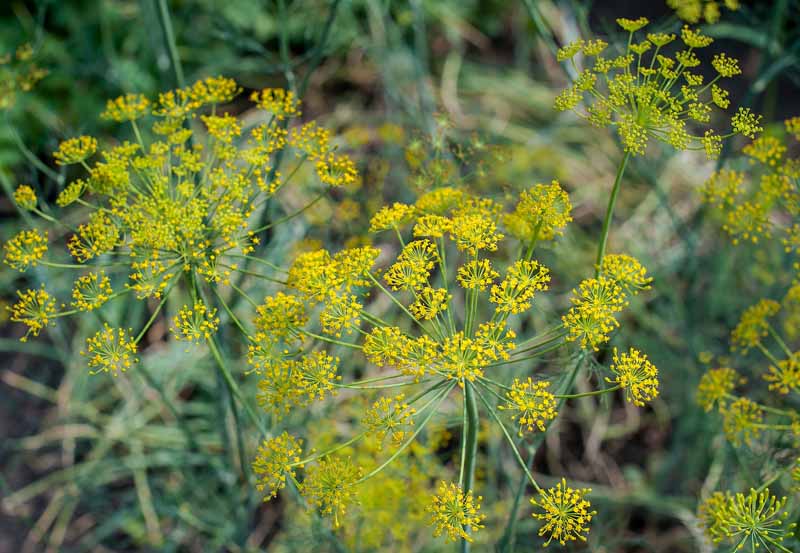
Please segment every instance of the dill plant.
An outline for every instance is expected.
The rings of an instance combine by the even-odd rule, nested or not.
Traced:
[[[358,489],[387,470],[418,442],[436,416],[448,413],[451,402],[459,401],[461,441],[457,482],[441,481],[436,494],[429,500],[428,517],[436,535],[461,542],[465,548],[484,524],[475,478],[479,424],[484,421],[500,429],[512,453],[542,499],[532,501],[535,517],[547,521],[539,531],[546,541],[584,540],[593,514],[582,490],[542,489],[531,474],[520,451],[521,443],[546,430],[564,399],[624,391],[628,400],[640,406],[658,395],[657,370],[636,348],[618,356],[609,374],[609,385],[588,393],[571,395],[550,389],[550,382],[539,374],[503,383],[495,379],[501,367],[527,364],[571,343],[577,346],[566,379],[573,379],[588,354],[607,342],[618,326],[617,316],[633,296],[651,285],[645,269],[630,255],[608,255],[596,278],[588,278],[573,291],[570,309],[545,332],[519,339],[513,318],[532,309],[537,296],[549,290],[551,271],[534,258],[537,245],[557,238],[571,219],[571,205],[567,194],[556,181],[526,189],[510,211],[495,201],[447,186],[421,194],[414,204],[396,203],[381,208],[371,219],[371,232],[393,238],[400,253],[370,245],[345,249],[334,253],[322,249],[301,253],[287,271],[288,292],[279,292],[258,304],[249,358],[252,372],[261,374],[259,404],[276,418],[341,393],[377,395],[359,421],[360,431],[325,450],[312,444],[304,457],[291,445],[293,461],[286,463],[287,454],[275,452],[288,439],[282,435],[266,439],[253,467],[273,467],[261,472],[260,486],[270,490],[267,500],[288,480],[337,527],[357,501]],[[356,466],[345,452],[365,439],[381,444],[367,466]],[[349,360],[364,366],[362,380],[344,381],[336,351],[347,351]],[[379,298],[392,303],[403,320],[392,324],[373,314],[370,304]],[[575,495],[575,502],[554,508],[562,492]],[[502,263],[503,255],[516,250],[512,262]]]
[[[43,269],[72,271],[75,277],[71,300],[54,298],[45,287],[18,291],[18,302],[10,307],[10,320],[27,326],[23,342],[61,319],[101,311],[105,304],[127,295],[155,306],[141,329],[111,328],[106,322],[82,349],[92,373],[106,372],[115,375],[135,366],[139,345],[170,297],[183,298],[185,303],[172,320],[171,330],[174,338],[194,345],[207,344],[233,394],[239,397],[253,421],[263,429],[263,423],[242,396],[230,370],[223,361],[216,334],[222,315],[237,324],[227,298],[237,293],[242,275],[280,282],[276,266],[252,254],[271,228],[301,214],[332,187],[353,183],[358,176],[352,159],[336,151],[329,132],[312,121],[290,126],[300,114],[300,101],[289,91],[274,89],[255,90],[250,97],[255,117],[247,121],[231,114],[226,106],[243,91],[233,79],[212,76],[187,87],[161,93],[154,102],[140,94],[127,94],[109,101],[102,118],[128,125],[133,139],[103,146],[92,136],[80,136],[63,141],[53,156],[57,165],[79,169],[58,195],[55,206],[46,205],[29,185],[20,185],[12,196],[16,204],[39,219],[35,228],[23,230],[4,244],[5,264],[22,272],[35,265]],[[283,189],[291,186],[305,166],[316,175],[318,196],[293,213],[276,218],[271,215]],[[64,236],[66,249],[53,244]],[[64,260],[64,249],[72,258]]]
[[[796,493],[779,496],[769,490],[778,487],[789,492],[797,492],[800,475],[800,418],[795,399],[800,391],[800,351],[796,348],[800,333],[800,285],[798,281],[797,249],[793,243],[793,223],[797,215],[797,160],[786,156],[787,147],[783,140],[767,135],[758,138],[742,150],[750,161],[752,171],[718,170],[706,182],[702,194],[734,244],[763,244],[779,232],[786,253],[792,260],[792,282],[779,300],[763,298],[744,310],[730,334],[731,351],[741,358],[737,362],[724,357],[701,377],[697,390],[697,402],[707,411],[716,411],[727,441],[738,451],[752,451],[759,458],[762,484],[746,492],[717,491],[704,498],[699,507],[699,515],[709,539],[739,549],[792,552],[795,524],[790,517],[797,508]],[[787,132],[796,134],[797,119],[786,121]]]

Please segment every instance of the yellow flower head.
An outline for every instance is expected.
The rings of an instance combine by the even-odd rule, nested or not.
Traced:
[[[599,345],[608,341],[610,333],[618,327],[619,323],[615,317],[615,313],[621,311],[626,304],[623,291],[619,285],[603,276],[582,281],[578,290],[573,290],[572,306],[562,318],[562,322],[568,331],[567,340],[572,341],[580,340],[581,347],[585,348],[590,347],[596,351]]]
[[[745,397],[741,397],[733,401],[729,404],[721,407],[720,411],[723,416],[723,429],[727,438],[733,445],[738,447],[743,443],[750,445],[753,439],[760,435],[764,414],[762,408],[756,403]]]
[[[689,124],[707,126],[712,118],[713,105],[724,109],[729,104],[728,92],[715,82],[704,86],[702,73],[696,69],[702,62],[693,50],[708,46],[714,40],[698,31],[684,26],[680,37],[688,48],[670,55],[665,47],[675,39],[673,34],[651,33],[641,42],[634,40],[634,34],[648,24],[647,18],[633,19],[617,19],[618,24],[630,33],[626,53],[613,58],[603,57],[604,44],[592,41],[573,44],[558,53],[559,59],[571,58],[581,50],[591,67],[578,71],[573,83],[555,98],[555,108],[560,111],[573,111],[596,127],[615,127],[626,152],[633,155],[643,155],[651,141],[663,142],[678,150],[704,149],[710,158],[716,158],[721,151],[722,135],[708,128],[696,135],[691,133]],[[750,136],[760,131],[759,118],[741,108],[731,121],[733,131]],[[738,61],[726,55],[718,54],[712,63],[720,78],[730,78],[740,73]]]
[[[769,383],[769,389],[785,395],[792,391],[800,390],[800,352],[798,352],[784,360],[778,361],[777,366],[773,364],[769,368],[769,372],[762,377]]]
[[[627,400],[638,406],[644,406],[646,402],[651,401],[658,396],[659,391],[658,370],[647,358],[648,357],[632,347],[627,353],[618,354],[617,349],[614,347],[613,358],[613,363],[610,368],[615,377],[611,378],[606,377],[606,381],[616,384],[625,390]]]
[[[150,102],[144,95],[129,93],[114,99],[109,99],[107,103],[105,111],[101,114],[101,118],[113,120],[117,122],[133,121],[142,117],[148,113]]]
[[[288,117],[297,117],[301,115],[299,108],[301,103],[299,99],[296,99],[293,92],[278,88],[267,88],[253,92],[249,99],[256,104],[259,108],[269,112],[278,120],[281,121]]]
[[[550,277],[549,270],[535,261],[518,260],[508,270],[506,277],[499,285],[491,286],[490,301],[497,305],[496,310],[501,313],[520,313],[528,309],[537,292],[547,290],[549,285]]]
[[[15,189],[13,196],[15,203],[21,208],[27,210],[32,210],[36,208],[37,202],[37,197],[33,188],[28,185],[20,185]]]
[[[95,153],[97,149],[97,140],[89,136],[82,136],[73,138],[61,142],[58,149],[53,155],[58,165],[65,165],[76,164],[84,161]]]
[[[104,323],[104,328],[100,330],[93,336],[87,339],[85,349],[79,353],[87,358],[91,375],[101,372],[110,372],[113,376],[117,376],[119,372],[124,372],[139,360],[135,357],[137,350],[136,343],[132,337],[132,331],[119,328],[115,329]]]
[[[735,494],[716,492],[701,504],[698,515],[707,534],[716,545],[726,539],[736,550],[745,549],[755,551],[764,546],[769,550],[774,546],[779,546],[781,551],[786,549],[781,544],[785,539],[793,536],[794,523],[786,525],[786,520],[790,514],[786,509],[787,497],[779,498],[771,494],[768,488],[761,491],[752,489],[746,494],[740,492]]]
[[[723,4],[729,10],[734,11],[739,9],[739,0],[725,0],[721,2],[720,0],[667,0],[667,5],[674,10],[679,18],[692,24],[697,24],[702,18],[707,23],[711,24],[715,23],[720,19],[721,11],[720,5]]]
[[[3,245],[5,251],[4,262],[11,267],[21,272],[25,271],[28,267],[37,265],[47,251],[48,247],[48,234],[35,229],[33,230],[24,230],[20,232]]]
[[[349,506],[356,502],[356,491],[355,487],[362,474],[361,469],[354,465],[350,458],[338,458],[330,457],[322,459],[308,469],[305,478],[300,487],[300,492],[307,501],[318,508],[322,514],[333,517],[333,528],[338,528],[341,523],[340,518],[345,515]]]
[[[287,475],[293,478],[297,475],[294,469],[303,467],[299,464],[302,451],[302,440],[297,439],[286,432],[274,437],[265,439],[259,447],[257,455],[252,464],[253,473],[257,476],[256,487],[259,491],[268,491],[263,500],[267,501],[277,496],[278,491],[285,487]]]
[[[323,400],[327,392],[336,395],[335,387],[341,377],[338,373],[338,367],[339,359],[331,356],[321,351],[315,351],[303,357],[297,369],[299,385],[308,401]]]
[[[735,348],[741,350],[744,354],[751,348],[756,346],[760,343],[762,339],[768,335],[770,326],[768,319],[778,313],[780,309],[780,304],[773,300],[763,299],[756,304],[746,309],[737,325],[730,336]]]
[[[370,222],[370,232],[378,232],[386,230],[396,230],[407,224],[411,221],[415,211],[414,207],[410,205],[397,202],[390,206],[385,206],[374,215]]]
[[[571,212],[572,207],[567,192],[562,189],[558,181],[554,180],[551,184],[537,184],[533,187],[521,193],[519,202],[512,213],[506,216],[505,221],[511,233],[525,244],[538,240],[551,240],[554,236],[562,234],[565,226],[572,221]]]
[[[440,481],[437,492],[433,497],[430,505],[427,510],[430,514],[431,520],[430,524],[435,525],[434,532],[435,538],[445,533],[446,541],[457,541],[462,539],[470,542],[474,541],[469,534],[484,527],[482,523],[486,516],[479,513],[481,497],[474,497],[471,490],[464,492],[459,486],[451,482]]]
[[[716,368],[708,370],[702,377],[697,390],[697,401],[708,413],[716,404],[723,408],[737,384],[742,384],[747,381],[734,370],[730,368]]]
[[[488,285],[489,287],[499,275],[492,267],[489,259],[482,259],[468,261],[459,268],[457,274],[457,281],[464,289],[479,290],[484,291]]]
[[[109,300],[113,292],[109,278],[102,270],[98,272],[93,272],[80,277],[75,281],[72,293],[72,306],[79,311],[90,311],[99,307]]]
[[[10,309],[10,320],[13,322],[19,322],[25,324],[28,328],[26,334],[19,341],[26,342],[29,335],[38,336],[40,330],[52,324],[52,320],[56,313],[56,301],[43,287],[37,290],[29,289],[23,292],[17,291],[18,301]]]
[[[507,403],[497,408],[512,412],[512,420],[516,421],[519,427],[518,434],[522,438],[524,431],[533,432],[535,426],[540,432],[545,432],[549,421],[553,420],[557,416],[555,396],[547,390],[550,384],[546,381],[534,382],[529,376],[525,382],[515,378],[510,390],[506,392]]]
[[[208,309],[202,301],[196,301],[192,307],[185,305],[183,307],[173,319],[173,326],[171,329],[174,337],[178,340],[199,344],[209,340],[217,330],[219,323],[219,319],[216,314],[216,309]]]
[[[414,425],[414,417],[416,410],[408,405],[403,394],[392,397],[382,397],[375,401],[362,417],[362,423],[368,432],[375,435],[381,447],[387,435],[395,446],[401,445],[408,433],[408,429]]]
[[[589,524],[596,511],[590,511],[591,505],[589,501],[585,499],[585,495],[591,492],[591,489],[573,489],[567,486],[566,480],[562,479],[555,488],[539,489],[539,498],[531,498],[530,503],[542,511],[532,513],[532,517],[545,522],[538,532],[539,536],[550,535],[544,545],[548,546],[553,539],[557,541],[564,546],[569,541],[586,541],[585,533],[589,533]]]
[[[278,292],[274,295],[265,297],[264,302],[256,308],[255,326],[261,332],[278,337],[286,338],[298,328],[302,328],[308,320],[304,304],[297,295]]]
[[[631,256],[623,254],[608,254],[603,258],[601,274],[613,280],[629,294],[638,294],[639,291],[651,289],[652,277],[647,276],[647,270],[638,260]]]

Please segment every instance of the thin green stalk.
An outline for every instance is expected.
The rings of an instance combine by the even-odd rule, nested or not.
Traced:
[[[601,237],[598,246],[596,259],[595,278],[600,275],[602,263],[606,250],[609,232],[615,206],[621,185],[622,178],[627,164],[630,157],[630,152],[626,152],[620,162],[618,168],[605,215],[601,232]]]
[[[225,382],[230,391],[243,406],[248,416],[264,437],[268,436],[268,431],[259,417],[253,408],[246,400],[223,359],[213,337],[207,340],[210,350],[217,364],[218,369],[222,375]]]
[[[471,382],[464,382],[464,420],[465,426],[462,430],[462,455],[464,455],[462,469],[461,488],[465,493],[472,490],[474,484],[474,480],[477,452],[477,446],[479,426],[479,420],[478,409],[475,394],[477,392]],[[461,544],[461,553],[468,553],[470,544],[466,539],[462,539]]]
[[[179,58],[168,6],[166,0],[155,0],[156,4],[155,8],[161,28],[165,44],[175,76],[177,86],[182,89],[185,85],[185,81],[182,66]]]

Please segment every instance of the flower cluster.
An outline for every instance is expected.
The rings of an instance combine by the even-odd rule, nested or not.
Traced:
[[[531,504],[540,510],[533,513],[533,517],[544,522],[539,531],[540,536],[549,536],[545,544],[546,547],[553,539],[565,546],[569,541],[586,541],[585,533],[589,532],[589,524],[597,511],[590,511],[592,505],[584,497],[592,491],[588,488],[574,489],[567,486],[566,480],[562,479],[554,488],[539,490],[539,497],[530,499]]]
[[[714,108],[727,109],[730,103],[729,92],[718,83],[741,73],[737,60],[722,54],[715,55],[711,63],[717,74],[707,84],[698,69],[702,62],[695,51],[711,44],[714,40],[698,31],[685,26],[679,35],[684,48],[667,56],[668,47],[678,38],[674,34],[648,33],[644,39],[635,41],[635,33],[649,24],[645,17],[634,20],[618,19],[618,25],[629,34],[628,47],[624,54],[613,57],[602,56],[609,45],[601,39],[581,40],[568,44],[558,51],[557,60],[571,62],[577,74],[573,84],[556,96],[555,107],[560,111],[572,110],[594,126],[615,128],[626,152],[632,155],[642,155],[651,141],[663,142],[679,150],[704,150],[710,159],[720,156],[722,139],[737,133],[753,138],[760,130],[760,117],[741,107],[731,119],[732,132],[724,137],[709,128],[701,134],[691,134],[690,125],[707,126],[711,121]],[[581,69],[575,59],[579,53],[591,61],[591,68]]]
[[[486,516],[479,513],[481,497],[474,498],[471,491],[464,492],[458,485],[441,481],[438,488],[437,494],[433,496],[429,510],[431,518],[431,524],[435,525],[434,536],[446,535],[447,541],[455,541],[462,539],[471,542],[470,532],[483,528],[482,522]]]
[[[765,135],[760,136],[744,147],[743,152],[749,160],[750,168],[746,170],[719,169],[706,180],[701,190],[703,201],[711,207],[713,213],[734,244],[745,243],[759,244],[778,235],[788,254],[800,255],[800,225],[794,223],[800,215],[800,158],[786,154],[799,139],[792,132],[796,125],[795,119],[784,121],[787,132],[784,136]]]
[[[175,314],[172,331],[176,339],[197,343],[211,339],[220,322],[216,312],[226,304],[225,295],[242,292],[237,286],[245,275],[260,275],[250,266],[261,243],[260,233],[269,228],[270,207],[280,203],[279,193],[288,183],[304,164],[315,174],[322,195],[328,187],[347,184],[357,177],[353,161],[338,151],[330,133],[313,122],[292,126],[292,118],[300,115],[300,102],[289,92],[273,88],[253,93],[256,110],[247,124],[224,109],[242,90],[235,81],[222,77],[208,77],[184,88],[161,93],[155,100],[133,93],[109,100],[102,118],[129,125],[132,140],[106,146],[90,135],[65,139],[52,156],[70,178],[55,203],[64,210],[57,216],[78,219],[74,232],[67,237],[66,248],[73,260],[68,264],[47,258],[60,252],[48,242],[48,232],[37,228],[23,231],[4,244],[5,263],[20,272],[37,265],[88,269],[75,281],[71,311],[58,312],[55,301],[43,291],[22,294],[11,319],[28,324],[28,334],[36,335],[56,317],[96,309],[116,297],[130,292],[140,299],[161,299],[175,288],[185,286],[184,296],[215,299],[215,306],[198,299]],[[129,365],[100,361],[115,354],[101,343],[112,342],[106,332],[87,343],[91,367],[114,373]],[[25,185],[18,187],[13,198],[20,208],[30,210],[48,223],[56,219],[38,210],[35,190]],[[347,326],[353,305],[345,305],[331,315],[330,328]],[[324,388],[326,370],[314,366],[303,378],[314,381],[314,397]],[[272,339],[271,321],[263,320],[260,338]],[[252,358],[257,366],[259,340],[254,340]],[[278,163],[287,165],[289,177],[284,178]],[[111,283],[120,282],[118,293],[112,290]],[[148,325],[157,319],[154,313]]]
[[[683,20],[695,25],[702,20],[710,24],[716,23],[721,18],[721,8],[724,6],[727,10],[735,11],[739,9],[739,0],[724,0],[721,2],[717,0],[667,0],[667,5],[674,10],[677,16]]]
[[[699,516],[707,533],[715,544],[726,540],[738,550],[746,548],[754,551],[763,546],[769,551],[772,545],[781,551],[789,551],[781,545],[785,539],[793,536],[794,523],[787,524],[786,520],[790,514],[786,507],[787,497],[779,498],[771,494],[769,488],[759,491],[751,488],[748,493],[716,492],[703,502],[699,510]]]

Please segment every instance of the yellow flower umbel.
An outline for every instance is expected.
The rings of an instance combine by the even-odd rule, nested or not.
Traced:
[[[741,107],[731,120],[732,132],[724,136],[716,133],[710,128],[699,134],[692,134],[689,126],[703,127],[710,124],[714,108],[725,109],[729,106],[728,92],[718,84],[721,80],[741,73],[736,60],[721,54],[715,55],[711,63],[717,74],[707,84],[698,68],[702,63],[695,51],[708,46],[714,40],[686,26],[681,31],[682,48],[667,56],[670,43],[676,40],[675,34],[650,33],[637,42],[634,34],[648,24],[646,17],[635,20],[617,19],[619,26],[629,33],[628,45],[624,54],[607,58],[603,56],[608,44],[600,39],[573,42],[558,51],[557,60],[571,62],[577,75],[572,86],[557,95],[555,106],[558,111],[572,110],[595,126],[616,128],[625,151],[632,155],[642,155],[651,141],[663,142],[679,150],[704,150],[711,160],[719,156],[722,139],[737,133],[752,137],[761,130],[759,118]],[[581,69],[574,58],[580,52],[586,57],[590,68]]]
[[[70,176],[69,184],[59,193],[53,215],[37,207],[37,200],[31,187],[20,187],[14,196],[19,205],[41,217],[44,225],[59,220],[75,221],[75,231],[67,235],[66,246],[72,267],[87,269],[74,285],[72,308],[66,315],[97,309],[130,291],[139,300],[165,300],[151,303],[157,311],[164,307],[169,292],[199,300],[177,312],[172,328],[175,339],[198,343],[212,340],[220,322],[216,314],[234,303],[231,299],[251,300],[245,288],[259,278],[271,282],[282,282],[279,268],[260,256],[261,234],[274,232],[274,223],[292,219],[325,194],[330,186],[340,186],[356,178],[354,162],[338,150],[330,133],[310,122],[298,128],[292,119],[300,114],[300,101],[289,92],[272,88],[254,93],[255,110],[248,110],[248,124],[225,108],[243,90],[233,79],[209,76],[181,89],[164,92],[153,99],[132,92],[109,101],[100,117],[126,125],[128,135],[107,145],[90,136],[69,138],[52,155]],[[270,360],[281,358],[282,335],[275,328],[280,322],[279,307],[291,310],[292,305],[267,306],[256,333],[251,337],[235,313],[229,319],[252,348],[253,367],[274,370]],[[34,229],[20,234],[5,245],[5,262],[19,271],[37,264],[61,269],[65,265],[42,257],[60,254],[44,230]],[[357,325],[358,307],[350,301],[329,312],[329,328],[347,332]],[[57,312],[49,301],[48,317],[17,314],[14,318],[33,325],[30,333],[37,333]],[[302,178],[308,181],[286,203],[280,191]],[[311,368],[300,372],[306,380],[314,378]],[[120,282],[120,290],[113,294],[110,282]],[[293,206],[286,215],[279,213],[282,205]],[[146,326],[160,319],[153,312]],[[289,320],[285,324],[302,326],[303,321]],[[278,297],[274,303],[291,301]]]
[[[800,214],[800,160],[797,156],[796,140],[800,139],[791,132],[796,125],[792,119],[785,121],[787,134],[760,136],[744,147],[742,151],[749,162],[749,167],[740,170],[724,169],[712,173],[701,189],[703,201],[711,207],[711,212],[734,244],[760,244],[778,235],[787,253],[800,254],[800,226],[796,222]]]
[[[641,407],[658,396],[659,391],[658,370],[647,358],[648,357],[632,347],[627,353],[619,353],[614,347],[613,358],[613,363],[610,368],[611,372],[615,374],[614,378],[605,377],[607,382],[614,384],[625,390],[626,399],[635,405]]]
[[[572,301],[573,305],[567,313],[562,317],[563,323],[568,332],[567,340],[572,341],[579,340],[582,348],[590,348],[597,351],[600,345],[608,341],[611,333],[620,325],[615,316],[626,304],[624,292],[613,280],[601,276],[582,281],[578,289],[573,291]]]
[[[533,497],[530,501],[534,507],[538,507],[542,511],[532,513],[533,517],[544,522],[538,533],[541,536],[548,536],[544,546],[548,546],[553,539],[564,545],[570,541],[586,541],[585,534],[589,532],[589,525],[593,516],[597,514],[596,511],[590,511],[591,505],[589,501],[585,499],[585,495],[591,492],[591,489],[573,489],[567,486],[566,480],[562,479],[555,488],[546,489],[540,489],[538,499]]]
[[[259,447],[257,456],[252,465],[253,473],[257,475],[256,488],[260,491],[269,490],[265,496],[264,501],[275,498],[279,490],[285,488],[287,475],[293,479],[296,475],[295,468],[302,468],[302,464],[299,464],[302,450],[302,441],[295,438],[284,431],[280,436],[265,439]]]
[[[729,441],[735,446],[739,446],[743,443],[750,445],[755,437],[756,438],[761,434],[764,415],[763,409],[755,402],[745,397],[741,397],[720,408],[720,411],[723,416],[723,426],[725,434]]]
[[[362,472],[349,458],[341,458],[331,457],[321,459],[307,470],[305,478],[300,487],[300,492],[307,501],[318,508],[323,515],[330,515],[333,519],[333,525],[336,529],[340,524],[340,517],[345,515],[349,506],[355,502],[356,498],[355,484],[361,478]]]
[[[769,372],[762,377],[769,383],[769,390],[776,391],[784,395],[789,394],[790,391],[796,391],[800,390],[800,352],[795,352],[793,355],[786,359],[777,362],[769,367]]]
[[[529,376],[526,381],[514,380],[510,390],[506,392],[507,403],[497,408],[513,412],[512,418],[519,426],[518,434],[521,438],[524,434],[523,430],[533,432],[535,428],[542,432],[546,431],[547,424],[556,417],[556,400],[554,395],[546,389],[551,385],[546,381],[534,382]]]
[[[738,324],[734,329],[731,335],[731,339],[735,348],[745,353],[751,348],[755,347],[769,334],[769,324],[768,319],[776,314],[780,310],[780,306],[777,302],[767,299],[762,299],[756,304],[745,310]]]
[[[21,185],[15,190],[13,195],[15,203],[21,208],[25,210],[34,210],[37,205],[37,197],[35,192],[29,185]]]
[[[198,344],[202,343],[210,339],[217,329],[219,324],[219,319],[216,314],[217,310],[213,309],[209,310],[203,302],[197,301],[191,308],[185,305],[173,319],[173,324],[172,333],[176,339],[193,343]]]
[[[110,372],[114,377],[130,368],[139,360],[135,357],[137,350],[136,342],[131,336],[130,331],[120,328],[115,329],[105,324],[103,329],[99,330],[95,335],[87,339],[85,349],[79,353],[87,358],[91,374],[96,374],[100,372]]]
[[[454,397],[462,402],[463,470],[458,487],[446,486],[436,503],[436,514],[451,539],[469,540],[456,509],[474,483],[476,433],[482,413],[492,418],[521,459],[504,420],[489,400],[506,395],[498,409],[508,413],[518,434],[545,430],[556,415],[557,400],[568,398],[549,392],[549,382],[522,376],[507,384],[496,380],[506,373],[497,367],[513,364],[525,371],[523,363],[581,338],[584,346],[598,348],[618,325],[615,317],[636,293],[649,287],[651,280],[639,262],[628,255],[609,256],[603,275],[582,282],[562,323],[518,343],[516,317],[538,317],[537,300],[550,287],[550,270],[533,257],[538,244],[557,238],[571,219],[571,205],[567,194],[556,181],[531,187],[508,211],[498,202],[447,186],[426,192],[414,203],[395,203],[379,209],[370,222],[376,245],[347,248],[335,253],[320,248],[297,255],[285,280],[292,291],[258,306],[248,363],[262,378],[258,399],[263,408],[278,418],[313,401],[325,401],[343,387],[349,394],[336,402],[337,413],[354,392],[405,386],[408,394],[369,399],[365,414],[359,416],[362,432],[315,458],[327,459],[336,449],[373,439],[377,466],[363,477],[364,482],[385,471],[404,452],[420,447],[416,439]],[[651,366],[643,357],[624,357],[620,380],[637,402],[651,399],[658,392]],[[337,368],[339,347],[364,356],[366,365],[355,369],[361,380],[346,381]],[[390,323],[372,311],[378,305],[393,305],[399,318]],[[384,247],[383,241],[399,242],[399,246]],[[516,250],[520,253],[509,261],[507,253]]]
[[[716,404],[723,408],[737,384],[742,384],[747,381],[734,370],[730,368],[716,368],[710,370],[704,374],[698,386],[697,395],[697,401],[708,413]]]
[[[441,481],[428,509],[431,519],[431,524],[435,526],[434,531],[435,538],[445,533],[446,541],[456,541],[462,538],[470,543],[474,540],[469,534],[484,527],[482,523],[486,516],[479,513],[481,497],[474,498],[471,491],[464,492],[457,484]]]
[[[35,229],[21,231],[10,240],[4,244],[4,252],[5,250],[4,262],[14,269],[23,272],[32,266],[36,266],[47,251],[48,247],[48,234]]]
[[[394,446],[398,446],[403,442],[414,423],[413,417],[417,411],[406,402],[404,393],[393,397],[381,397],[366,411],[362,419],[362,424],[367,431],[375,435],[379,443],[379,448],[382,448],[384,440],[389,437]]]
[[[738,0],[667,0],[667,5],[674,10],[676,14],[679,18],[692,24],[696,24],[702,20],[710,24],[716,23],[720,19],[722,6],[731,11],[737,11],[740,5]]]
[[[55,300],[43,287],[37,290],[30,289],[23,292],[17,291],[18,301],[9,309],[11,314],[9,319],[13,322],[19,322],[25,324],[28,328],[27,332],[19,340],[25,342],[29,335],[38,336],[40,331],[51,324],[57,312]]]
[[[795,523],[785,524],[790,512],[786,509],[787,497],[779,498],[771,494],[768,488],[760,491],[752,489],[746,494],[740,492],[735,494],[716,492],[699,507],[699,517],[707,534],[716,545],[726,539],[735,550],[746,550],[755,551],[764,546],[767,551],[790,551],[781,545],[785,539],[794,536]]]
[[[72,291],[72,306],[79,311],[91,311],[99,307],[109,300],[113,292],[109,277],[102,271],[90,273],[80,277],[76,280]]]

